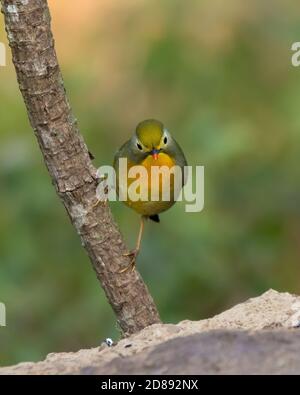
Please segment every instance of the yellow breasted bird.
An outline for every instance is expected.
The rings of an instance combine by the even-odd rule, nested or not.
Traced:
[[[129,268],[134,268],[136,258],[139,252],[144,228],[144,220],[148,218],[156,222],[160,222],[159,214],[170,208],[176,201],[174,191],[174,175],[163,181],[164,174],[160,174],[158,179],[154,180],[151,176],[151,170],[153,166],[166,166],[170,168],[174,166],[179,166],[182,170],[183,177],[180,189],[184,186],[184,167],[187,163],[183,152],[178,144],[160,121],[152,119],[141,121],[137,126],[136,130],[132,137],[117,152],[114,159],[114,167],[116,171],[117,179],[116,189],[118,194],[123,187],[122,178],[119,174],[119,162],[121,158],[127,158],[127,170],[136,165],[145,167],[148,175],[146,182],[150,197],[146,200],[142,199],[135,201],[130,200],[130,198],[127,194],[124,203],[141,215],[141,222],[140,229],[135,249],[126,255],[132,257],[131,264],[120,272],[124,272]],[[151,191],[155,185],[159,188],[158,193],[158,201],[151,201]],[[164,186],[170,188],[170,199],[167,201],[163,201],[162,196]],[[128,188],[135,179],[127,177],[126,181]],[[164,181],[170,184],[165,185]]]

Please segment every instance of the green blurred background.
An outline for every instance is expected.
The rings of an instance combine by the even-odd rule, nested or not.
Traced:
[[[300,116],[300,69],[291,65],[291,44],[300,40],[300,10],[298,1],[186,0],[87,0],[58,1],[50,0],[57,49],[68,93],[82,132],[90,149],[96,157],[95,165],[110,164],[115,151],[130,135],[138,121],[151,117],[161,119],[184,148],[190,165],[205,165],[205,210],[196,214],[186,214],[182,202],[163,215],[161,225],[148,224],[138,265],[165,322],[177,322],[184,319],[199,320],[215,314],[249,297],[258,295],[271,288],[300,294],[300,234],[299,230],[300,200]],[[0,328],[0,364],[5,365],[27,360],[38,360],[50,352],[67,351],[96,346],[106,337],[118,338],[114,316],[97,281],[88,259],[52,186],[27,118],[8,53],[8,66],[0,68],[0,300],[7,306],[7,328]],[[129,245],[133,245],[138,228],[139,217],[120,203],[113,203],[112,208]],[[7,43],[1,16],[0,23],[0,41]]]

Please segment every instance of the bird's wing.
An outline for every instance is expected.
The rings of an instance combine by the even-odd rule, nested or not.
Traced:
[[[176,165],[180,167],[182,169],[183,177],[183,187],[186,183],[187,179],[187,174],[185,174],[184,168],[189,165],[188,164],[186,158],[181,148],[174,138],[173,140],[174,145],[173,143],[172,155],[175,160]]]

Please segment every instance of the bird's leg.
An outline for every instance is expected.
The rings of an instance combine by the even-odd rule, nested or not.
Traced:
[[[137,240],[135,249],[129,252],[123,254],[123,256],[126,256],[131,257],[131,261],[130,264],[120,271],[119,273],[123,273],[130,269],[133,270],[134,270],[136,262],[136,259],[139,253],[141,245],[142,238],[144,230],[144,226],[146,217],[145,216],[141,216],[141,219],[139,232]]]

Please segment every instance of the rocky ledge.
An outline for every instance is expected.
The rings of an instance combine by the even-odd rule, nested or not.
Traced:
[[[49,354],[45,360],[37,363],[22,363],[15,366],[0,368],[0,374],[115,374],[300,374],[300,297],[285,293],[281,293],[271,290],[261,296],[242,303],[225,312],[210,319],[198,321],[182,321],[176,325],[170,324],[155,324],[128,338],[120,340],[116,345],[109,347],[104,344],[97,348],[68,353]]]

